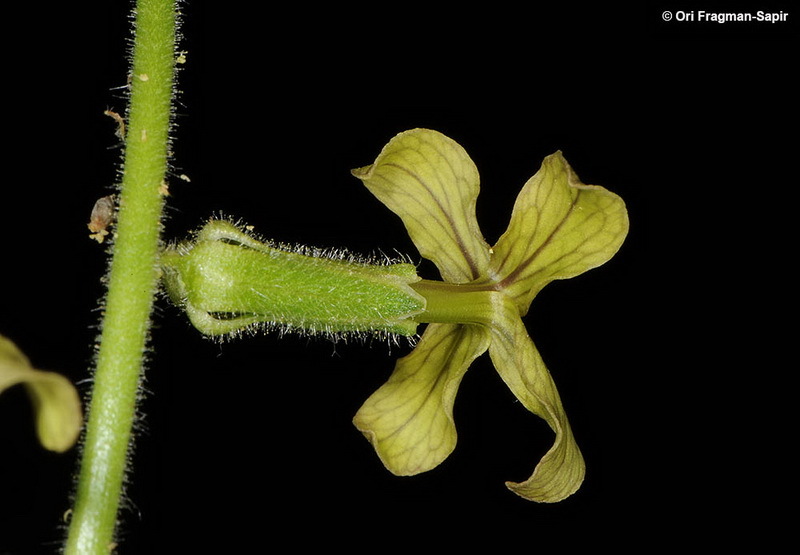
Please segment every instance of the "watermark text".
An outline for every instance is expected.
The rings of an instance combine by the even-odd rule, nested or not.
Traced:
[[[772,12],[760,10],[753,12],[716,12],[701,10],[692,10],[688,11],[679,10],[675,11],[666,11],[662,12],[662,19],[666,21],[706,23],[714,23],[721,24],[742,22],[765,23],[779,23],[788,21],[789,17],[789,13],[784,11]]]

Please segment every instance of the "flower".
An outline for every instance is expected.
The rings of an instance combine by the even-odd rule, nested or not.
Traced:
[[[354,418],[354,425],[368,438],[384,465],[395,475],[413,475],[435,468],[454,450],[457,438],[452,409],[459,384],[472,362],[487,350],[497,371],[520,402],[530,411],[544,419],[555,433],[555,442],[526,481],[506,484],[514,493],[536,502],[557,502],[576,492],[584,479],[585,465],[551,376],[522,321],[537,293],[550,281],[573,277],[608,261],[620,247],[630,226],[623,199],[601,187],[582,184],[559,151],[545,158],[539,171],[525,184],[516,201],[508,228],[492,248],[483,239],[475,214],[480,179],[476,167],[462,147],[441,133],[425,129],[415,129],[398,134],[386,145],[372,165],[352,171],[379,200],[400,217],[421,255],[435,263],[444,281],[420,280],[410,286],[427,300],[424,312],[413,319],[428,324],[413,352],[398,360],[389,380],[367,399]]]
[[[514,492],[532,501],[556,502],[574,493],[582,482],[586,468],[553,381],[521,319],[526,314],[535,295],[551,280],[570,278],[609,260],[621,246],[629,227],[624,201],[604,188],[582,184],[559,152],[547,157],[539,170],[524,186],[517,199],[508,229],[492,248],[485,242],[474,215],[480,182],[475,165],[460,145],[438,132],[416,128],[397,135],[384,148],[373,165],[352,171],[380,201],[400,217],[421,255],[435,263],[444,281],[420,279],[414,266],[406,261],[377,262],[305,247],[290,247],[261,240],[229,221],[212,219],[190,240],[168,247],[160,256],[165,289],[198,330],[210,337],[239,336],[243,331],[274,330],[324,335],[333,338],[367,334],[416,336],[419,324],[428,324],[412,353],[398,360],[390,379],[367,400],[354,417],[354,425],[368,438],[386,467],[396,475],[412,475],[435,468],[454,450],[457,440],[452,410],[459,385],[470,364],[486,351],[504,382],[527,409],[545,419],[557,437],[526,482],[506,484]]]
[[[68,379],[62,375],[54,372],[38,370],[32,367],[29,360],[10,339],[0,335],[0,392],[19,384],[23,384],[29,395],[34,409],[37,435],[42,446],[54,452],[65,452],[76,443],[81,429],[83,419],[80,399],[77,391]]]

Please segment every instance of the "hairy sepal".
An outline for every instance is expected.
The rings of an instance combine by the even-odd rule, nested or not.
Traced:
[[[247,228],[226,220],[211,219],[196,235],[195,240],[170,247],[163,253],[162,262],[166,291],[174,302],[185,309],[193,325],[205,335],[221,338],[235,337],[244,332],[274,331],[339,339],[374,337],[391,338],[396,336],[415,337],[417,324],[413,317],[424,310],[426,300],[410,287],[419,279],[414,265],[400,260],[360,257],[344,251],[278,244],[258,238]]]

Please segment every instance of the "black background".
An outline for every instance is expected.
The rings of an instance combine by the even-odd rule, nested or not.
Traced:
[[[489,9],[448,17],[422,5],[358,13],[308,8],[297,13],[195,1],[185,2],[182,48],[189,53],[180,73],[171,194],[163,235],[178,240],[215,212],[239,217],[273,240],[369,253],[396,250],[420,260],[397,218],[368,193],[348,170],[371,163],[392,135],[415,126],[437,129],[459,142],[478,165],[482,183],[477,217],[490,243],[504,231],[516,194],[545,156],[560,148],[584,182],[606,186],[626,199],[632,230],[620,252],[607,264],[572,280],[550,284],[535,300],[525,321],[557,384],[587,464],[587,478],[579,493],[557,505],[534,505],[508,492],[503,481],[526,479],[553,439],[545,423],[522,409],[483,356],[466,375],[455,404],[459,446],[441,467],[418,477],[391,476],[350,421],[360,405],[386,378],[407,347],[270,336],[221,344],[202,339],[163,298],[157,304],[130,481],[121,515],[120,553],[259,552],[288,540],[293,547],[450,546],[486,539],[530,549],[555,539],[566,548],[585,541],[607,547],[692,541],[713,545],[735,530],[772,538],[773,528],[752,525],[751,514],[770,508],[766,494],[787,495],[782,461],[788,459],[776,426],[790,417],[781,395],[786,364],[774,355],[779,336],[765,332],[794,302],[785,294],[791,268],[797,117],[790,74],[796,71],[796,25],[668,25],[660,19],[664,8],[539,10]],[[16,342],[38,367],[63,372],[87,393],[107,249],[90,240],[85,225],[95,198],[113,192],[122,153],[105,109],[124,110],[128,36],[127,2],[91,2],[69,7],[17,8],[9,21],[26,29],[22,39],[7,37],[5,127],[0,332]],[[56,456],[38,446],[24,391],[17,387],[0,396],[0,554],[57,553],[77,465],[78,449]],[[437,278],[429,263],[420,261],[423,277]]]

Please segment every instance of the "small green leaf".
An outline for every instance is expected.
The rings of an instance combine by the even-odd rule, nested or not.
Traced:
[[[0,392],[17,384],[23,384],[30,395],[34,410],[38,437],[43,446],[52,451],[63,452],[70,448],[77,440],[82,424],[82,415],[80,399],[75,388],[66,378],[56,373],[43,371],[32,368],[27,358],[11,341],[0,335]]]
[[[544,419],[556,434],[554,445],[539,462],[530,478],[522,483],[506,482],[509,489],[529,500],[540,502],[557,502],[577,491],[583,480],[585,472],[585,463],[573,435],[558,392],[551,376],[517,312],[516,308],[509,299],[498,296],[496,316],[491,327],[492,340],[489,353],[495,367],[501,377],[514,394],[527,409]]]
[[[410,236],[422,256],[435,263],[445,281],[452,283],[466,283],[485,275],[489,258],[489,250],[479,228],[475,215],[476,203],[479,190],[479,176],[475,165],[461,146],[451,139],[437,132],[425,129],[414,129],[395,136],[384,148],[372,165],[352,171],[378,199],[401,218]]]
[[[484,327],[444,324],[429,324],[416,348],[408,355],[398,360],[394,371],[389,380],[366,401],[354,418],[354,424],[371,442],[384,465],[395,475],[412,475],[432,469],[442,462],[454,449],[457,435],[453,419],[453,404],[459,384],[470,364],[489,347],[489,333]]]
[[[545,159],[539,171],[527,182],[516,200],[509,227],[493,248],[492,267],[493,276],[507,294],[513,298],[521,314],[525,314],[536,294],[550,281],[573,277],[608,261],[619,249],[627,234],[629,223],[625,205],[621,198],[601,187],[582,184],[562,155],[559,151]]]

